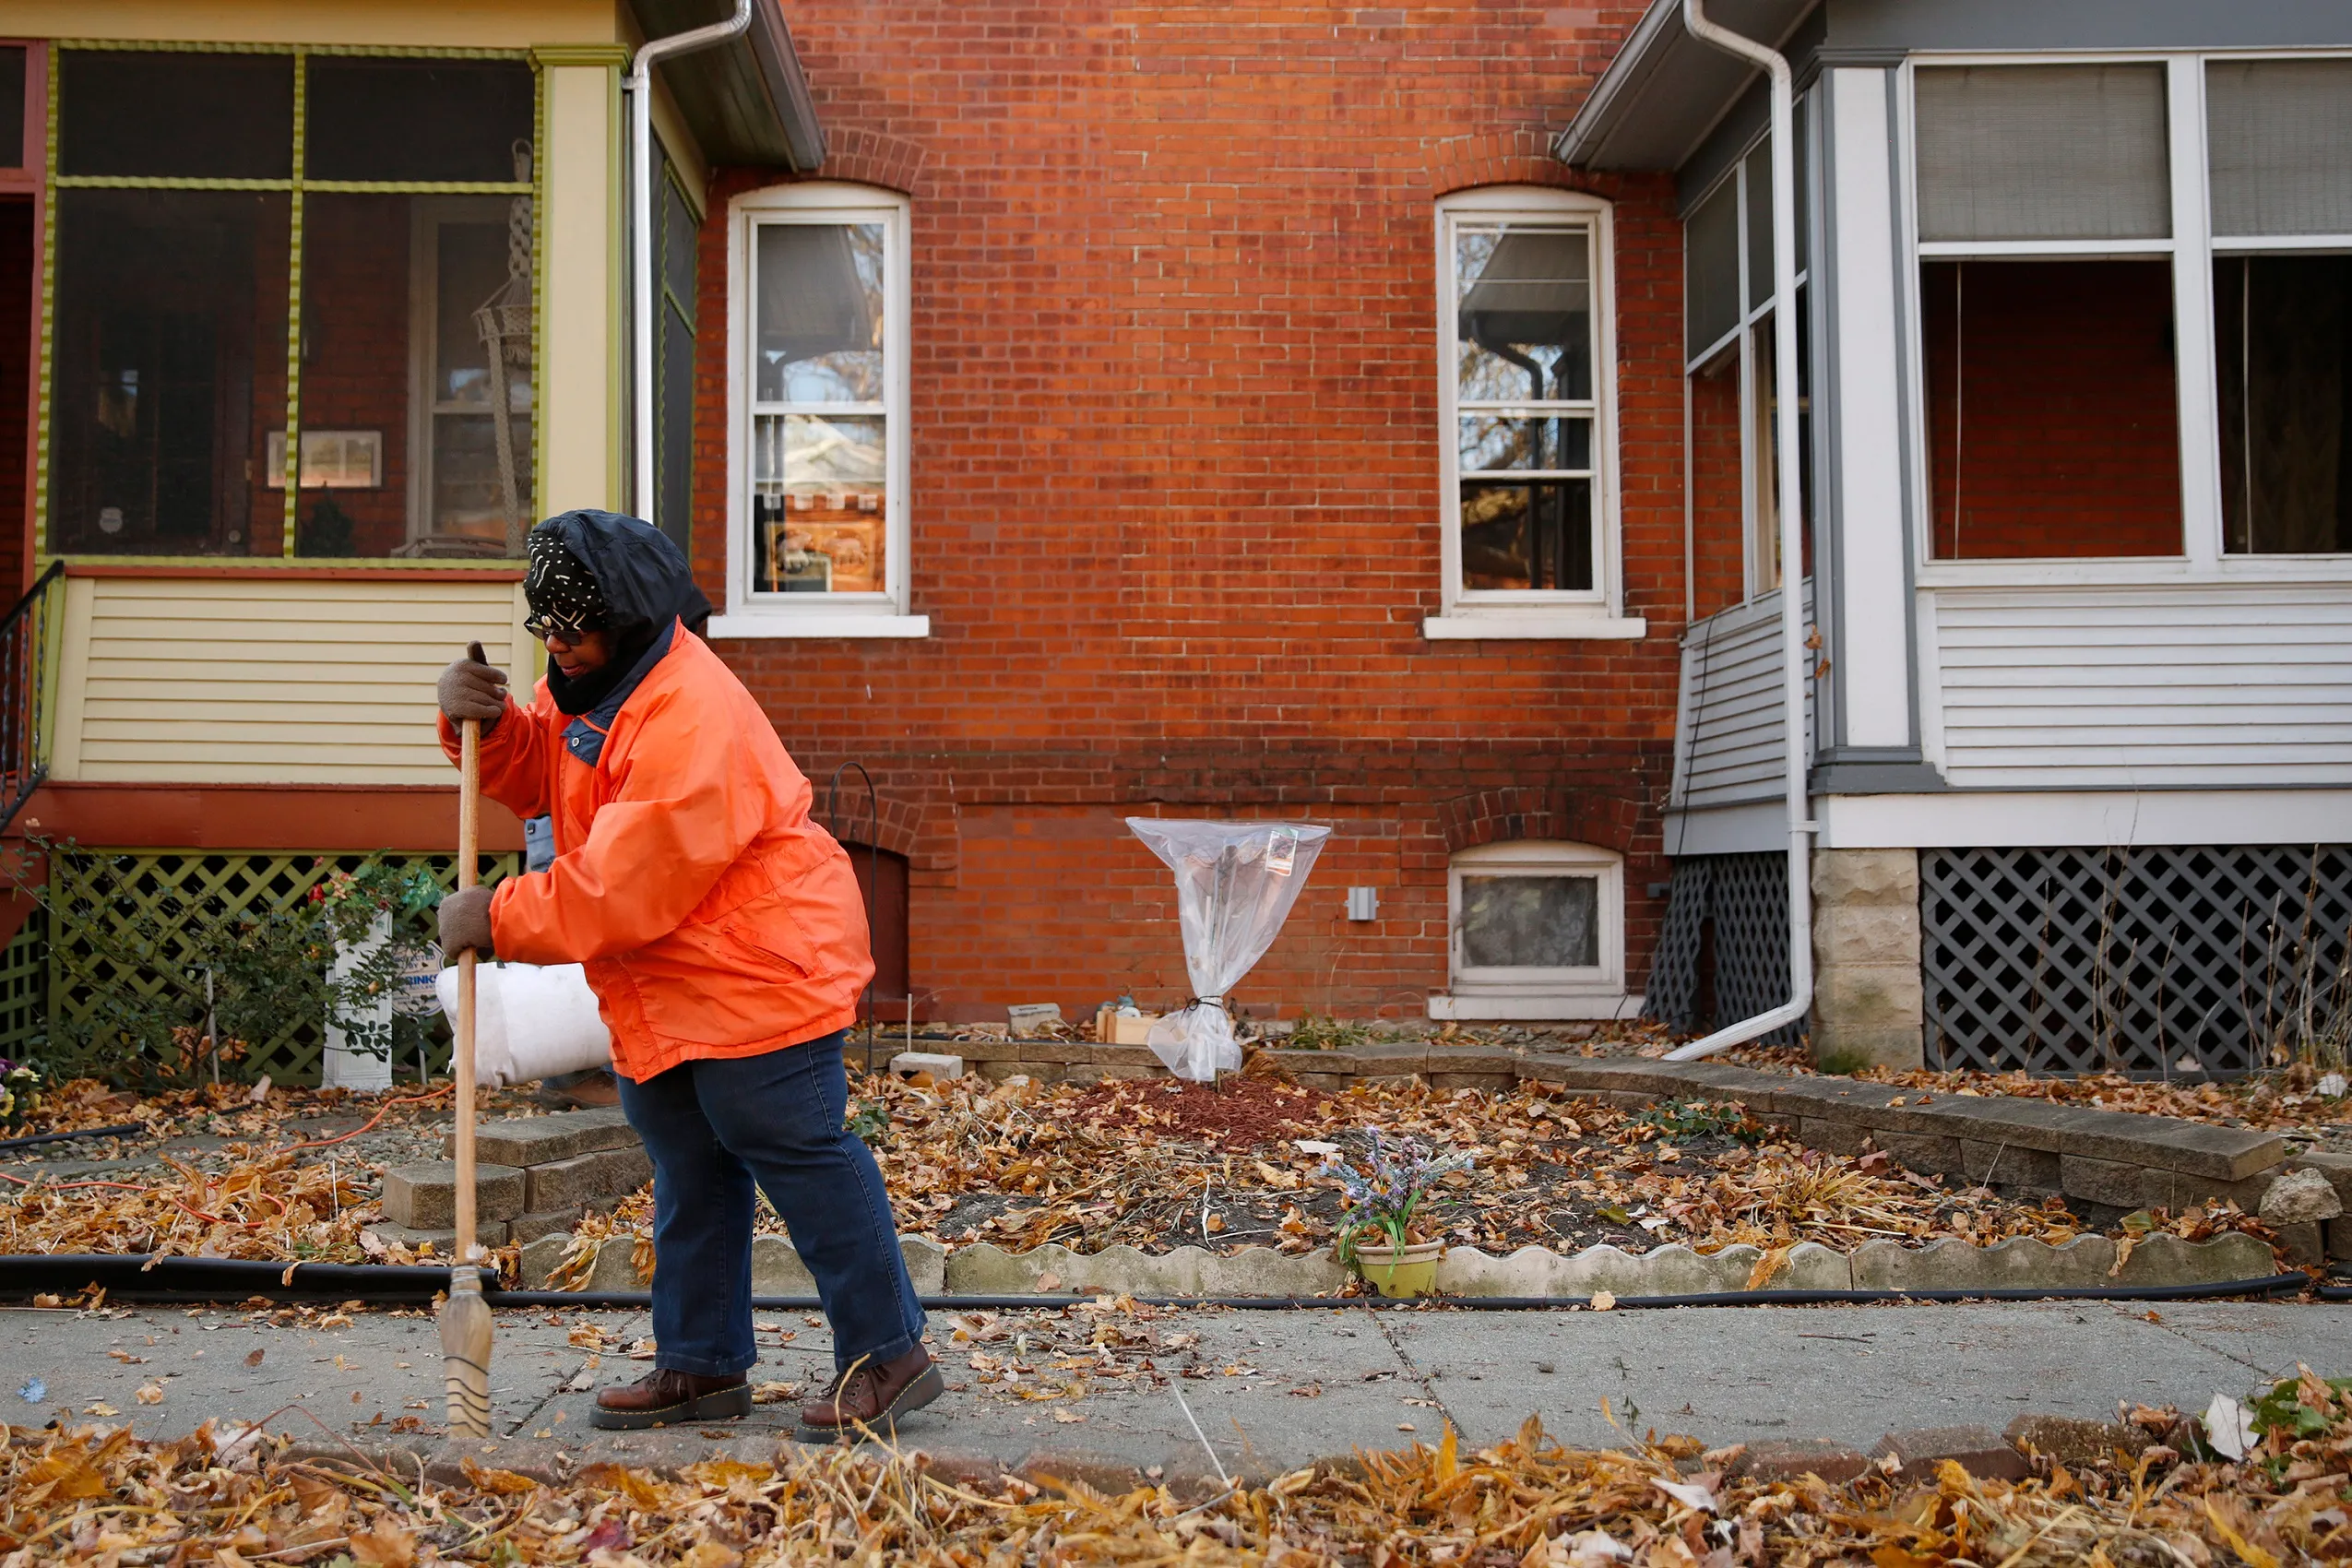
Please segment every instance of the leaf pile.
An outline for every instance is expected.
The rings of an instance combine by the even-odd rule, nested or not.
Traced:
[[[2344,1394],[2307,1373],[2293,1384],[2297,1420],[2270,1423],[2241,1463],[2218,1460],[2190,1438],[2069,1467],[2043,1458],[2023,1481],[1977,1480],[1948,1462],[1930,1474],[1875,1468],[1847,1486],[1743,1477],[1735,1448],[1705,1455],[1691,1438],[1655,1439],[1632,1451],[1565,1449],[1530,1420],[1515,1438],[1469,1453],[1449,1428],[1439,1442],[1293,1470],[1263,1485],[1227,1485],[1199,1503],[1158,1485],[1113,1495],[1073,1479],[957,1479],[916,1454],[782,1446],[773,1465],[722,1458],[683,1466],[672,1478],[598,1462],[557,1481],[465,1462],[461,1485],[377,1468],[363,1456],[300,1460],[257,1429],[203,1428],[175,1443],[141,1442],[124,1428],[8,1429],[0,1462],[0,1557],[12,1568],[58,1562],[135,1568],[148,1564],[314,1562],[337,1568],[418,1568],[441,1562],[635,1568],[734,1568],[845,1562],[957,1568],[1003,1563],[1263,1563],[1283,1568],[1457,1563],[1481,1568],[1732,1568],[1740,1564],[2052,1567],[2352,1562],[2352,1411]],[[2194,1431],[2165,1411],[2137,1413],[2159,1431]]]
[[[1123,1243],[1156,1252],[1188,1244],[1226,1252],[1258,1244],[1298,1254],[1331,1245],[1341,1217],[1338,1185],[1320,1175],[1324,1146],[1361,1147],[1364,1128],[1425,1140],[1473,1157],[1476,1168],[1442,1177],[1446,1240],[1503,1253],[1531,1243],[1567,1249],[1605,1241],[1634,1252],[1674,1241],[1708,1253],[1738,1243],[1781,1249],[1810,1240],[1847,1250],[1875,1238],[1919,1242],[1953,1235],[1982,1244],[2014,1235],[2062,1243],[2084,1227],[2061,1202],[2026,1203],[1899,1170],[1880,1154],[1853,1158],[1759,1139],[1760,1129],[1731,1106],[1684,1105],[1676,1114],[1680,1135],[1652,1118],[1524,1084],[1510,1091],[1435,1090],[1419,1084],[1360,1085],[1330,1096],[1265,1077],[1229,1079],[1221,1090],[1142,1082],[1087,1086],[992,1084],[972,1076],[923,1087],[883,1076],[861,1080],[858,1093],[887,1108],[887,1127],[874,1146],[901,1228],[954,1248],[989,1241],[1013,1252],[1052,1241],[1085,1253]],[[593,1261],[588,1240],[650,1231],[650,1201],[643,1193],[581,1226],[578,1262]],[[2222,1209],[2162,1223],[2201,1236],[2240,1218]],[[758,1226],[772,1234],[785,1229],[763,1203]]]

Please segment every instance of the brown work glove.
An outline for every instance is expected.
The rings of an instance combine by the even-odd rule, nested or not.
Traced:
[[[479,886],[453,892],[444,897],[438,907],[438,939],[445,958],[453,963],[459,953],[469,948],[486,957],[494,956],[491,917],[492,889]]]
[[[472,719],[480,721],[486,733],[505,711],[507,674],[487,663],[479,641],[469,646],[468,656],[452,662],[438,678],[437,694],[440,709],[454,727]]]

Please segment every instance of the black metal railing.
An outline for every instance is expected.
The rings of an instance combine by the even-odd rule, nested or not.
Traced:
[[[41,612],[52,587],[63,575],[64,562],[53,560],[0,621],[0,802],[6,802],[0,814],[0,831],[12,823],[47,775],[47,759],[43,753],[44,648],[46,618]]]

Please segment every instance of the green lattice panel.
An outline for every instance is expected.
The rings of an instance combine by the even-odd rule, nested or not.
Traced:
[[[330,874],[360,869],[370,857],[78,849],[52,855],[50,886],[58,940],[46,944],[46,996],[59,1021],[86,1024],[95,1016],[94,1001],[103,989],[116,986],[150,1000],[182,990],[166,971],[186,972],[198,956],[190,944],[137,950],[134,932],[164,911],[189,908],[218,921],[293,909]],[[325,1041],[323,1017],[290,1017],[268,1039],[247,1041],[252,1050],[236,1069],[248,1078],[267,1072],[278,1083],[316,1082]],[[445,891],[455,885],[455,856],[386,854],[375,859],[400,871],[423,865]],[[482,856],[481,877],[486,885],[522,869],[517,853]],[[112,898],[99,898],[92,879],[101,861],[120,867]],[[6,967],[0,959],[0,1028],[6,1028]],[[202,1004],[190,998],[188,1023],[202,1024]],[[430,915],[420,917],[412,934],[430,939]],[[72,983],[68,967],[82,970],[82,984]]]
[[[45,911],[35,909],[0,955],[0,1056],[17,1060],[34,1053],[47,1032],[48,963],[47,918]]]

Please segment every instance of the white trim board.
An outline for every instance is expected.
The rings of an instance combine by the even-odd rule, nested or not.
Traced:
[[[1591,993],[1528,997],[1428,995],[1427,1015],[1432,1021],[1614,1021],[1640,1016],[1645,1003],[1645,993]]]
[[[1823,849],[2294,844],[2341,842],[2352,837],[2352,789],[2205,790],[1955,791],[1946,794],[1835,796],[1816,800],[1814,812],[1822,829],[1818,843]]]

